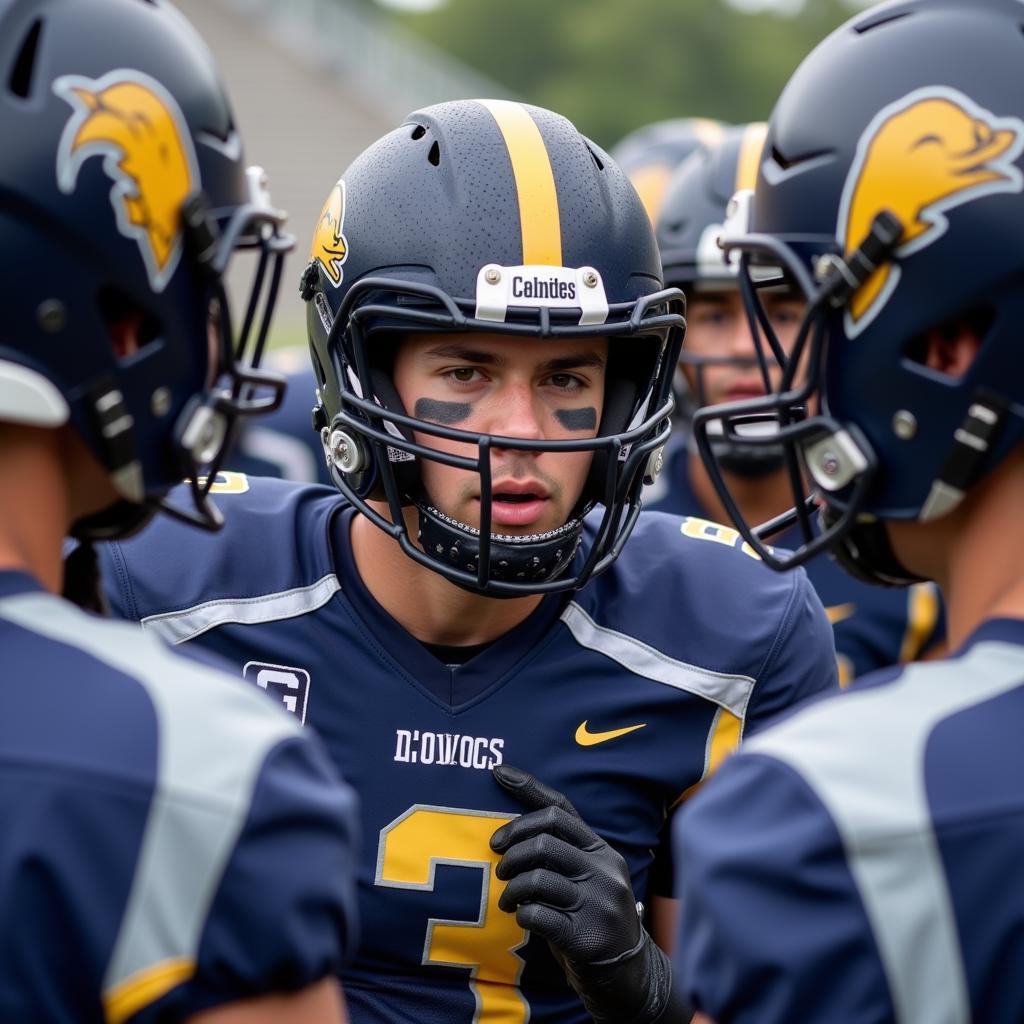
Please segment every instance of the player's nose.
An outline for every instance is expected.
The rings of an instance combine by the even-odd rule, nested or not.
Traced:
[[[513,380],[506,383],[499,394],[489,432],[499,436],[528,440],[540,439],[543,435],[542,415],[543,411],[540,401],[531,383],[525,380]]]

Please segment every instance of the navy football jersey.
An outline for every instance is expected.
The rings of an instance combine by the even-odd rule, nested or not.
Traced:
[[[648,898],[650,870],[672,806],[711,772],[744,734],[805,695],[836,685],[831,630],[804,573],[773,574],[746,550],[718,532],[665,515],[644,515],[614,566],[571,597],[550,594],[526,620],[462,665],[443,664],[372,599],[354,567],[348,536],[354,513],[333,490],[266,479],[226,478],[218,486],[236,492],[218,499],[227,526],[213,537],[160,520],[140,536],[104,551],[110,598],[119,612],[174,643],[203,645],[232,661],[239,674],[279,696],[296,715],[315,728],[360,798],[365,845],[359,880],[363,943],[355,963],[343,975],[349,1010],[355,1024],[579,1023],[589,1019],[542,940],[535,941],[496,905],[505,884],[496,878],[489,837],[521,809],[492,779],[490,768],[503,762],[520,766],[566,794],[587,821],[627,859],[638,900]]]
[[[225,463],[225,469],[250,475],[268,476],[306,482],[331,483],[320,438],[312,427],[312,410],[316,401],[316,379],[310,363],[307,345],[279,349],[271,353],[266,360],[266,368],[285,374],[287,383],[282,404],[277,410],[256,420],[242,420],[238,437]]]
[[[355,943],[354,840],[357,827],[354,794],[342,785],[320,744],[264,698],[193,658],[179,657],[137,628],[93,617],[45,591],[27,574],[0,571],[0,647],[4,682],[0,737],[0,1020],[20,1024],[116,1024],[177,1020],[218,1004],[311,984],[336,971]]]
[[[1024,714],[1024,621],[993,620],[983,624],[954,658],[877,673],[834,698],[811,702],[755,738],[679,813],[674,830],[683,913],[676,962],[682,983],[696,1005],[722,1024],[835,1024],[969,1024],[1016,1024],[1024,1019],[1024,889],[1018,883],[1024,855],[1024,747],[1019,736]]]
[[[806,564],[806,571],[825,608],[834,629],[840,683],[845,686],[855,677],[892,665],[912,661],[943,639],[945,631],[944,612],[938,588],[932,583],[920,583],[905,589],[874,586],[853,578],[824,552]],[[665,465],[654,485],[645,492],[644,509],[706,518],[708,514],[693,491],[687,467],[689,453],[684,435],[676,433],[667,449]],[[800,542],[799,526],[773,537],[771,542],[781,548],[796,547]]]

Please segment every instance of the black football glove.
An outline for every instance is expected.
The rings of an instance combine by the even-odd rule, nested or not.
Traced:
[[[489,845],[502,856],[495,870],[498,878],[508,883],[498,902],[501,909],[514,914],[520,926],[544,937],[596,1024],[687,1024],[694,1013],[673,989],[671,963],[642,926],[625,859],[587,826],[568,799],[523,770],[504,764],[492,770],[498,783],[527,808],[527,812],[496,830]]]

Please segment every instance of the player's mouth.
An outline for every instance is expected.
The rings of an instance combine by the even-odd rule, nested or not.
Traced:
[[[536,524],[545,512],[549,501],[547,489],[537,481],[508,481],[494,485],[492,493],[491,518],[492,526],[530,526]]]
[[[766,394],[762,381],[744,381],[740,380],[730,385],[723,395],[723,402],[730,402],[762,397]]]

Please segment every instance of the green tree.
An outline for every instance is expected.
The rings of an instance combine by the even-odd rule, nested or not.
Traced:
[[[517,0],[452,0],[428,13],[399,15],[402,24],[470,65],[490,75],[527,100],[563,113],[597,141],[607,147],[636,126],[667,117],[707,116],[738,123],[767,117],[786,79],[809,50],[852,12],[842,0],[812,0],[797,17],[769,13],[747,14],[716,0]]]

